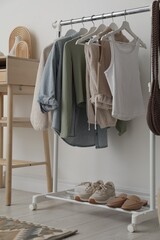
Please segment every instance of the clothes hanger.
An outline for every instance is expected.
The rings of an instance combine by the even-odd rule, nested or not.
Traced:
[[[82,23],[83,27],[79,30],[80,31],[76,33],[82,37],[86,35],[86,33],[87,35],[89,31],[85,28],[83,20],[84,17],[82,17]]]
[[[121,27],[116,30],[106,34],[107,35],[102,36],[101,40],[108,39],[109,35],[110,36],[116,35],[115,34],[120,32],[124,30],[126,30],[133,38],[138,40],[140,44],[140,46],[146,49],[147,48],[145,43],[131,30],[130,26],[128,21],[126,21],[126,13],[125,14],[125,19],[122,24]],[[124,11],[126,12],[126,10]]]
[[[94,22],[92,20],[93,25],[85,35],[83,35],[83,37],[94,32],[95,31],[97,27],[96,27]],[[82,23],[83,21],[84,16],[82,19]]]
[[[77,33],[78,32],[74,29],[73,28],[73,24],[72,23],[73,19],[71,19],[71,28],[68,30],[67,31],[65,34],[66,38],[67,36],[71,36]]]
[[[101,39],[102,36],[112,31],[114,31],[118,29],[118,26],[114,23],[113,18],[113,13],[115,12],[112,12],[112,22],[108,27],[107,25],[106,29],[98,34],[96,34],[98,35],[94,37],[88,41],[88,44],[94,43],[98,41],[100,39]],[[105,14],[102,14],[102,22],[103,20],[103,15]]]
[[[110,25],[108,26],[114,31],[118,29],[118,27],[114,21],[114,17],[113,19],[114,15],[113,17],[114,12],[111,13],[112,17],[112,21]]]
[[[84,45],[87,40],[88,40],[93,36],[94,36],[99,33],[103,31],[106,27],[106,25],[102,23],[102,25],[101,23],[98,27],[94,28],[96,29],[90,32],[87,32],[89,33],[85,35],[76,41],[76,44],[79,44]],[[94,14],[92,17],[93,19]],[[92,21],[93,23],[93,20]]]

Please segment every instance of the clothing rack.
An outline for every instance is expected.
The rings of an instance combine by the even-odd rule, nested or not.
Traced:
[[[131,224],[128,225],[128,231],[133,233],[136,229],[137,224],[154,218],[157,217],[157,211],[155,205],[155,136],[150,130],[150,144],[149,148],[150,156],[150,207],[148,208],[143,207],[142,211],[137,211],[139,212],[133,211],[125,211],[119,208],[113,209],[103,205],[92,205],[92,206],[104,208],[117,211],[124,212],[128,213],[132,215]],[[32,210],[36,210],[37,208],[37,203],[41,202],[46,200],[46,198],[51,199],[57,199],[76,203],[86,205],[91,205],[91,204],[84,202],[78,202],[68,197],[67,192],[68,191],[65,191],[57,193],[58,166],[58,135],[54,133],[54,146],[53,159],[54,157],[53,166],[53,179],[54,193],[40,194],[33,196],[32,200],[32,204],[28,207]],[[146,6],[142,7],[122,10],[120,11],[114,11],[110,13],[105,13],[97,15],[92,15],[92,16],[73,19],[65,20],[61,20],[59,23],[58,30],[58,34],[59,38],[61,36],[62,26],[70,25],[74,24],[87,22],[91,21],[100,20],[108,18],[118,17],[123,16],[135,14],[138,14],[151,11],[151,7],[149,6]]]
[[[66,20],[61,20],[59,24],[58,33],[59,38],[61,34],[61,30],[62,26],[71,25],[79,23],[89,22],[90,21],[94,22],[96,20],[102,20],[104,19],[117,17],[129,15],[141,13],[148,12],[150,11],[150,6],[146,6],[142,7],[136,8],[122,10],[120,11],[115,11],[108,13],[98,14],[100,15],[94,15],[86,17],[79,18]]]

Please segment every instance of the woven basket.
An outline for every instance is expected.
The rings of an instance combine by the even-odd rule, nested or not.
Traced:
[[[28,45],[28,57],[31,57],[32,56],[31,43],[31,36],[29,31],[26,27],[20,26],[16,27],[11,33],[9,39],[9,51],[11,50],[13,46],[15,41],[15,37],[17,36],[21,36],[23,42],[24,40]],[[22,48],[22,44],[23,46],[26,44],[22,43],[24,44],[21,43],[19,47]]]

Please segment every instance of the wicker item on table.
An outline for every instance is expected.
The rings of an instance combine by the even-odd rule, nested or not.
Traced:
[[[21,41],[17,44],[16,51],[16,57],[27,58],[29,58],[29,50],[28,45],[26,41]]]
[[[31,43],[31,36],[29,31],[26,27],[22,26],[19,26],[15,28],[11,33],[9,39],[9,51],[11,50],[13,46],[15,41],[15,37],[18,36],[20,36],[23,42],[24,40],[27,43],[28,47],[28,58],[31,58],[32,54]],[[19,52],[20,50],[19,48],[23,49],[21,48],[23,47],[27,44],[23,43],[24,44],[20,43],[20,46],[19,46],[17,51]]]

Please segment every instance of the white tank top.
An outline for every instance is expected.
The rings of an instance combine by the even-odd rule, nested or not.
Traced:
[[[111,56],[111,60],[110,65],[106,71],[104,72],[110,88],[113,97],[112,108],[112,116],[118,119],[123,120],[130,120],[138,116],[142,115],[145,111],[144,105],[141,88],[140,79],[139,66],[138,59],[139,45],[138,40],[134,40],[129,43],[122,43],[115,41],[113,37],[110,37]]]

